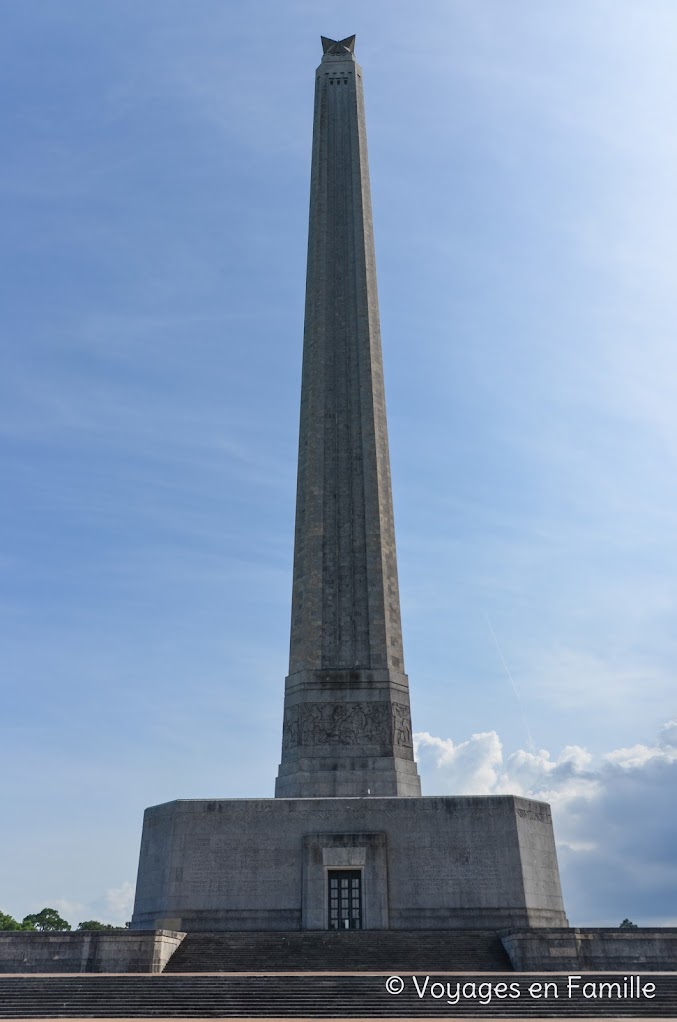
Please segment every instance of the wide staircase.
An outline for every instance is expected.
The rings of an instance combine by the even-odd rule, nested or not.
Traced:
[[[426,994],[419,996],[409,974],[402,977],[404,988],[401,993],[388,993],[385,975],[314,975],[140,975],[0,976],[0,1019],[87,1019],[110,1018],[128,1019],[291,1018],[484,1018],[488,1019],[599,1018],[677,1018],[677,976],[673,974],[646,974],[657,985],[654,999],[627,1000],[608,998],[584,999],[580,992],[568,999],[565,977],[521,974],[430,976]],[[457,983],[475,983],[475,997],[468,988],[459,1003],[449,1004],[445,988],[436,987],[436,996],[429,992],[430,983],[445,984],[449,981],[453,998]],[[546,979],[559,990],[556,997],[551,986],[548,998],[530,996],[529,989],[534,982],[543,983]],[[508,983],[515,983],[520,996],[508,1000],[505,995]],[[485,984],[493,983],[494,993],[488,994]],[[497,983],[503,983],[500,994],[495,992]]]
[[[567,974],[529,974],[513,972],[495,930],[466,930],[462,931],[374,931],[278,933],[195,933],[187,935],[162,974],[0,975],[0,1019],[185,1019],[440,1018],[533,1019],[556,1018],[677,1018],[677,973],[644,973],[641,982],[654,984],[654,997],[638,994],[636,988],[614,997],[609,991],[585,998],[580,987],[569,991]],[[624,975],[587,973],[580,981],[624,983]]]
[[[249,932],[189,933],[167,964],[164,973],[227,972],[339,972],[385,971],[389,972],[426,970],[471,972],[482,971],[509,972],[513,967],[495,930],[475,930],[421,931],[391,931],[358,930],[348,931]]]

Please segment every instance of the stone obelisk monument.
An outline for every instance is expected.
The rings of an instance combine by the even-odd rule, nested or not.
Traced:
[[[276,786],[276,797],[421,795],[413,753],[408,682],[404,669],[366,138],[361,69],[354,56],[354,35],[339,42],[322,37],[324,55],[316,74],[302,387],[289,675],[286,682],[282,758]]]
[[[322,38],[324,54],[316,78],[290,659],[285,695],[282,756],[274,798],[175,800],[145,811],[132,929],[157,928],[181,931],[213,930],[432,929],[566,925],[549,808],[545,803],[506,795],[482,797],[422,797],[413,755],[408,684],[404,671],[361,76],[350,37],[339,42]]]

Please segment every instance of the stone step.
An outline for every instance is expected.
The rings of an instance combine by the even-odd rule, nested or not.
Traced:
[[[584,998],[580,990],[568,998],[566,976],[514,974],[473,975],[468,973],[449,976],[431,974],[424,996],[419,998],[410,974],[404,974],[404,991],[396,996],[385,991],[386,975],[210,975],[145,975],[0,976],[0,1019],[61,1018],[338,1018],[447,1018],[454,1015],[466,1018],[597,1018],[612,1017],[645,1018],[677,1018],[677,974],[644,974],[641,981],[655,983],[656,997]],[[449,983],[455,992],[457,984],[475,983],[475,997],[468,987],[460,1003],[449,1005],[446,995],[437,998],[429,993],[430,983]],[[621,982],[623,975],[598,974],[585,976],[580,982]],[[529,989],[533,983],[551,983],[548,998],[530,996]],[[498,990],[505,995],[513,983],[520,997],[497,996],[496,987],[500,982],[505,985]],[[494,997],[485,1005],[489,989],[481,984],[493,984]],[[418,975],[419,984],[424,984],[425,974]]]
[[[189,933],[167,964],[165,972],[298,972],[339,970],[350,972],[386,970],[391,972],[425,970],[454,971],[511,971],[512,965],[495,930],[399,931],[366,931],[239,932]]]

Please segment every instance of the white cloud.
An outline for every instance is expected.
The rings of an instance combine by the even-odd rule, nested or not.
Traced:
[[[677,894],[677,825],[674,812],[674,792],[677,785],[677,721],[665,722],[653,744],[640,743],[604,753],[596,763],[589,751],[579,746],[565,746],[555,758],[545,749],[532,752],[520,749],[505,757],[498,733],[476,734],[459,743],[423,732],[415,736],[424,787],[439,793],[484,795],[507,793],[548,801],[552,806],[566,908],[572,925],[617,925],[625,915],[644,925],[671,925]]]
[[[640,769],[653,761],[668,764],[677,762],[677,721],[673,720],[664,724],[659,733],[657,745],[649,746],[642,744],[637,744],[628,748],[621,748],[604,755],[604,762],[626,770]]]
[[[416,755],[423,769],[427,766],[440,771],[447,787],[459,794],[488,794],[497,789],[502,761],[502,746],[496,731],[473,734],[469,740],[456,744],[450,739],[443,739],[435,737],[426,732],[418,733],[415,737]]]
[[[119,925],[123,924],[131,919],[133,907],[135,889],[133,884],[129,881],[125,881],[118,887],[110,888],[106,891],[104,899],[107,910],[107,918],[105,921],[109,921]]]
[[[551,759],[549,751],[542,749],[535,752],[519,750],[504,759],[502,742],[495,731],[472,734],[470,739],[459,743],[433,736],[426,732],[415,735],[416,754],[423,772],[433,771],[436,785],[456,794],[484,795],[508,793],[560,802],[578,796],[591,797],[598,791],[598,781],[589,770],[593,755],[578,746],[566,746],[555,760]]]
[[[670,720],[663,725],[659,732],[659,745],[665,748],[677,750],[677,720]]]
[[[599,782],[590,768],[593,756],[580,746],[566,746],[554,761],[547,750],[542,749],[535,753],[519,750],[508,757],[502,781],[504,790],[509,790],[513,793],[543,799],[556,805],[580,798],[592,799],[599,794]]]

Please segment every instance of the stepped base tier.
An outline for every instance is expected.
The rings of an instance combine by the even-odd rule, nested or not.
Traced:
[[[286,798],[175,801],[147,809],[145,814],[132,929],[166,929],[186,932],[225,930],[413,929],[566,927],[549,806],[545,803],[511,796],[484,797]],[[350,892],[348,909],[335,908],[343,881]]]
[[[257,976],[264,974],[321,974],[322,981],[327,973],[401,975],[419,973],[583,973],[626,974],[636,972],[673,973],[677,956],[677,929],[615,928],[577,929],[540,927],[497,931],[492,929],[400,930],[194,932],[144,931],[0,932],[0,974],[28,975],[55,974],[224,973]],[[251,983],[252,997],[256,1000],[256,983]],[[115,985],[108,989],[108,1007]],[[4,1005],[0,988],[0,1012]]]
[[[333,671],[301,671],[286,679],[283,730],[282,757],[275,788],[276,798],[313,797],[420,796],[421,787],[413,752],[413,745],[407,676],[390,671]]]

